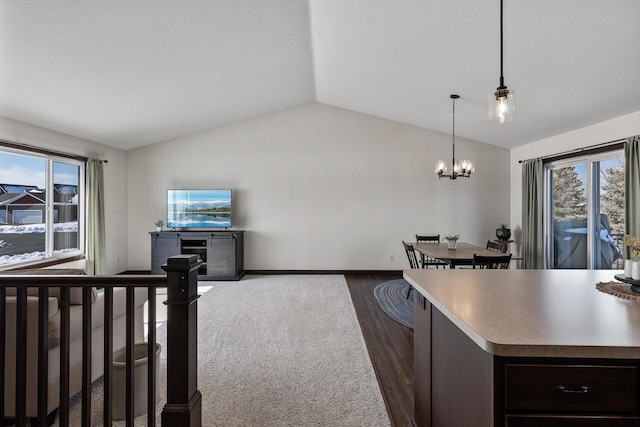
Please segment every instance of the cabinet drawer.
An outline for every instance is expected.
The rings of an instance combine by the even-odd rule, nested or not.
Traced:
[[[506,364],[505,369],[505,410],[544,411],[587,411],[592,413],[601,411],[618,412],[634,412],[638,410],[637,381],[637,366],[561,365],[530,365]]]
[[[505,427],[640,427],[640,418],[634,417],[610,417],[586,416],[582,417],[570,416],[536,415],[507,415],[505,422]]]
[[[505,423],[505,427],[640,427],[640,418],[634,417],[618,417],[596,416],[586,416],[582,417],[572,416],[560,416],[546,415],[542,416],[530,415],[507,415]]]

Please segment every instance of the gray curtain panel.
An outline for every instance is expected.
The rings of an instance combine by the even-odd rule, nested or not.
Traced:
[[[87,176],[87,187],[86,191],[87,195],[87,231],[86,272],[90,275],[104,275],[106,271],[106,260],[104,203],[104,191],[103,162],[100,160],[91,159],[88,161]]]
[[[529,269],[540,269],[544,268],[543,216],[544,180],[544,173],[543,162],[541,158],[524,161],[522,167],[522,226],[523,230],[522,237],[522,268]]]
[[[635,236],[640,236],[640,135],[628,137],[625,147],[625,223],[626,233]]]

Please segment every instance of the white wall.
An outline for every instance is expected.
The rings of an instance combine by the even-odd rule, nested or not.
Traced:
[[[105,159],[109,162],[104,166],[105,184],[106,243],[107,261],[106,274],[114,274],[126,270],[127,256],[127,218],[126,201],[127,183],[126,152],[101,144],[67,135],[2,117],[0,117],[0,139],[65,153],[93,158]],[[82,267],[76,262],[71,265],[77,267]]]
[[[313,104],[217,128],[194,135],[130,151],[128,157],[128,199],[129,269],[150,269],[150,235],[154,220],[166,217],[166,189],[171,188],[231,188],[234,192],[234,229],[245,229],[245,268],[249,270],[373,270],[404,269],[408,264],[400,240],[414,241],[416,233],[461,233],[462,240],[483,245],[495,236],[495,228],[509,219],[509,152],[505,149],[460,138],[456,138],[456,151],[460,158],[471,158],[477,167],[471,179],[438,180],[434,172],[435,161],[451,157],[452,136],[319,104]]]
[[[590,146],[640,134],[640,112],[633,113],[573,131],[538,141],[512,149],[510,155],[511,208],[510,215],[512,228],[516,239],[516,247],[520,250],[520,235],[517,231],[522,229],[522,166],[518,161],[539,157],[551,155],[571,150]]]

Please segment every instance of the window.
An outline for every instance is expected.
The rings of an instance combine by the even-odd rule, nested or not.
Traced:
[[[77,159],[40,152],[9,148],[2,146],[0,150],[0,269],[31,264],[52,259],[60,259],[84,254],[84,234],[83,230],[84,212],[84,180],[85,162]]]
[[[546,164],[545,224],[546,236],[545,248],[546,264],[549,268],[566,269],[621,269],[623,261],[622,256],[624,244],[624,153],[620,150],[556,161]]]

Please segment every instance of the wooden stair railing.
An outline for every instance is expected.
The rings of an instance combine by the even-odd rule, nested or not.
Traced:
[[[155,380],[156,360],[155,356],[156,333],[156,288],[167,286],[168,300],[167,338],[168,372],[174,365],[190,362],[188,369],[172,369],[176,372],[184,372],[185,376],[167,375],[167,402],[162,413],[162,425],[201,426],[201,396],[197,388],[197,281],[197,269],[200,264],[193,255],[170,257],[164,268],[168,275],[120,275],[98,276],[63,275],[0,275],[0,386],[0,427],[5,426],[4,388],[5,378],[6,288],[16,288],[16,349],[15,426],[27,425],[26,408],[27,398],[38,398],[37,426],[48,426],[50,422],[47,411],[48,365],[48,288],[60,288],[61,331],[60,336],[60,363],[59,426],[69,426],[69,397],[70,301],[69,290],[74,287],[82,288],[83,305],[82,394],[82,427],[91,425],[91,287],[104,287],[104,402],[103,425],[112,425],[113,386],[112,382],[113,340],[113,288],[118,287],[126,288],[126,426],[132,426],[134,421],[134,330],[135,287],[146,287],[148,291],[148,349],[147,426],[156,426],[156,389]],[[26,396],[27,288],[39,288],[38,317],[38,396]],[[195,328],[187,333],[185,328]]]

